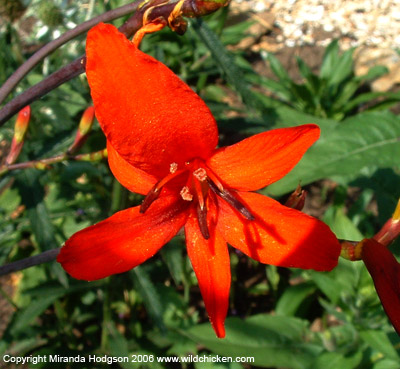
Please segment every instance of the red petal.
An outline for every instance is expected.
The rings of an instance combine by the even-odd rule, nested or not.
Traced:
[[[99,24],[88,33],[86,48],[87,61],[86,71],[98,120],[109,141],[122,157],[137,168],[161,178],[169,172],[170,164],[174,162],[180,165],[196,157],[207,159],[218,143],[218,133],[214,118],[204,102],[183,82],[163,64],[143,53],[112,25]]]
[[[320,132],[319,127],[313,124],[308,124],[296,127],[277,129],[258,134],[248,138],[234,145],[221,148],[209,159],[207,163],[210,167],[228,187],[246,191],[253,191],[264,187],[278,180],[287,174],[298,162],[307,150],[319,137]]]
[[[385,311],[398,334],[400,335],[400,266],[399,264],[388,248],[382,245],[373,239],[367,239],[363,241],[362,258],[374,282],[376,290],[381,301]]]
[[[288,208],[269,198],[255,193],[244,193],[240,192],[238,197],[256,218],[255,220],[247,220],[242,215],[221,199],[219,199],[219,207],[218,228],[227,242],[254,259],[263,263],[287,267],[296,267],[306,269],[314,269],[320,271],[330,270],[336,266],[340,252],[340,244],[327,225],[320,221],[297,210]]]
[[[187,217],[187,204],[176,199],[176,197],[168,196],[156,200],[144,215],[139,212],[139,207],[132,208],[121,211],[103,221],[76,233],[70,238],[66,242],[57,258],[67,272],[76,279],[94,280],[106,277],[110,275],[127,271],[142,263],[153,255],[178,232],[185,222]]]
[[[107,142],[107,148],[109,165],[111,170],[113,174],[120,183],[125,187],[131,191],[137,193],[146,195],[152,188],[157,181],[155,177],[141,170],[136,168],[123,159],[118,153],[112,146],[108,140]]]
[[[192,209],[185,227],[186,241],[188,254],[197,277],[202,296],[212,325],[218,337],[221,338],[225,337],[225,331],[224,324],[228,308],[230,284],[231,280],[229,255],[227,245],[221,236],[212,225],[211,219],[216,217],[215,207],[207,216],[210,230],[210,238],[207,240],[204,239],[199,228],[196,210]]]

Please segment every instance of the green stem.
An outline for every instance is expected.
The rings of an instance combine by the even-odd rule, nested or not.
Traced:
[[[103,319],[101,335],[101,350],[102,352],[106,352],[108,344],[108,332],[107,330],[110,323],[112,319],[111,314],[111,307],[110,309],[111,301],[111,296],[110,298],[111,290],[111,278],[113,277],[109,277],[106,282],[104,289],[103,312]]]
[[[102,160],[103,158],[107,157],[107,151],[108,150],[104,149],[99,151],[91,153],[81,154],[73,156],[69,155],[66,153],[60,154],[53,157],[44,159],[36,160],[4,166],[0,168],[0,176],[10,171],[14,170],[31,168],[40,169],[38,170],[48,169],[49,165],[57,163],[68,160],[73,161],[89,161],[93,162]]]

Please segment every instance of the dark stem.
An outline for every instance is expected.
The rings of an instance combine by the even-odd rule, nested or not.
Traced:
[[[24,107],[62,84],[84,72],[85,64],[85,56],[83,55],[71,63],[52,74],[37,84],[33,86],[16,97],[4,106],[0,111],[0,127],[16,113]],[[148,10],[150,11],[147,16],[147,22],[160,18],[167,20],[169,16],[177,4],[175,3],[166,2],[166,0],[152,0],[137,11],[118,29],[128,37],[131,37],[136,31],[142,27],[143,21],[143,14]],[[181,10],[182,16],[191,17],[197,17],[212,13],[221,7],[226,6],[230,0],[207,1],[199,0],[188,0],[183,3]],[[126,8],[126,14],[138,8],[139,3],[132,3],[130,8]],[[104,20],[96,17],[97,23]],[[96,21],[92,20],[95,25]]]
[[[60,251],[60,247],[56,249],[49,250],[40,254],[10,263],[0,267],[0,276],[2,276],[14,272],[21,270],[37,265],[55,260]]]
[[[0,127],[16,113],[24,107],[34,101],[66,82],[84,72],[86,59],[84,55],[53,73],[42,81],[31,87],[16,97],[4,106],[0,111]],[[125,34],[128,37],[132,36],[142,25],[142,15],[138,16],[136,12],[127,22],[119,28],[121,32]],[[135,3],[130,5],[129,12],[125,9],[125,14],[135,10],[139,4]],[[96,18],[98,21],[93,23],[96,24],[103,20]],[[80,33],[84,32],[82,29]]]
[[[79,25],[73,29],[66,32],[58,38],[50,42],[41,48],[16,70],[0,88],[0,103],[2,103],[7,96],[28,73],[31,70],[42,60],[51,53],[64,44],[74,38],[87,31],[99,22],[107,22],[115,19],[135,11],[139,3],[131,3],[105,13],[99,16],[85,22]]]

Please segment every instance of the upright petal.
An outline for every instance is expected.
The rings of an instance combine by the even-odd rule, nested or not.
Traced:
[[[362,258],[373,280],[377,292],[385,311],[398,334],[400,335],[400,265],[387,247],[372,239],[367,239],[363,241],[362,254]]]
[[[297,210],[288,208],[269,198],[255,193],[238,193],[238,197],[241,201],[250,211],[256,219],[248,220],[224,201],[219,198],[219,206],[218,229],[228,243],[254,259],[263,263],[286,267],[295,267],[320,271],[330,270],[336,266],[340,252],[340,244],[327,225],[320,221]]]
[[[181,165],[185,162],[196,157],[206,159],[214,149],[218,141],[218,134],[214,118],[204,102],[166,66],[142,52],[112,25],[99,24],[88,33],[86,48],[87,59],[86,71],[98,120],[109,141],[124,159],[139,169],[161,178],[168,173],[170,164],[174,162]]]
[[[230,271],[230,260],[227,245],[215,227],[210,228],[210,238],[205,240],[199,228],[196,211],[192,209],[185,227],[187,251],[197,278],[202,296],[212,325],[218,337],[222,339],[225,335],[224,324],[228,307],[231,276]],[[216,215],[215,207],[208,213],[209,226],[213,225],[211,219],[215,219]]]
[[[187,217],[187,204],[172,196],[164,196],[155,201],[145,214],[139,213],[139,207],[132,208],[121,211],[103,221],[76,233],[68,239],[58,255],[57,260],[70,275],[77,279],[94,280],[106,277],[110,275],[127,271],[142,263],[153,255],[178,232],[185,222]]]
[[[231,146],[221,148],[208,160],[207,164],[219,177],[227,186],[233,188],[244,191],[254,191],[264,187],[278,180],[288,173],[298,162],[307,150],[319,137],[320,132],[319,127],[313,124],[308,124],[296,127],[276,129],[255,135]]]
[[[108,140],[107,142],[108,160],[110,168],[113,174],[120,183],[129,190],[133,192],[145,195],[149,192],[157,181],[155,177],[133,166],[121,157]]]

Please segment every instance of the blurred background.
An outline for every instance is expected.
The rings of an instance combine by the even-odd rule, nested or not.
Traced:
[[[308,194],[303,211],[325,221],[339,238],[357,241],[374,235],[391,216],[400,195],[400,125],[399,110],[400,54],[400,1],[237,0],[209,17],[190,20],[186,35],[180,36],[167,29],[144,38],[142,49],[167,65],[184,80],[204,99],[216,118],[220,129],[220,146],[231,144],[247,136],[274,128],[316,122],[321,128],[321,138],[288,176],[261,191],[283,203],[300,182]],[[329,273],[280,268],[260,264],[231,248],[232,287],[226,339],[218,341],[210,326],[194,273],[186,254],[184,236],[177,236],[154,257],[132,271],[90,283],[72,280],[55,261],[0,277],[0,352],[16,356],[43,355],[133,357],[207,355],[254,357],[255,363],[174,363],[142,362],[114,363],[112,367],[131,368],[181,368],[400,369],[400,340],[384,313],[370,277],[363,263],[341,259],[338,267]],[[0,266],[59,247],[76,231],[102,220],[119,210],[140,204],[142,197],[123,188],[110,173],[106,160],[75,161],[66,159],[48,166],[8,171],[0,175]],[[0,85],[36,51],[68,30],[93,17],[126,4],[123,0],[100,1],[88,0],[0,0]],[[82,113],[91,103],[86,77],[82,74],[31,104],[32,112],[28,132],[18,162],[47,159],[65,153],[73,142]],[[5,103],[84,53],[86,35],[82,34],[58,49],[36,66],[7,98]],[[96,121],[80,154],[97,152],[105,147],[105,139]],[[4,163],[14,132],[15,117],[0,128],[0,169]],[[0,361],[0,366],[6,368],[40,368],[55,367],[50,363],[16,365]],[[103,368],[108,364],[67,363],[64,368]],[[399,240],[390,249],[399,256]],[[119,27],[128,15],[112,22]]]

